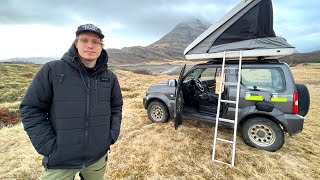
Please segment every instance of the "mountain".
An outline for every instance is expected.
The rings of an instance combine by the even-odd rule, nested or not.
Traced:
[[[183,53],[185,48],[196,38],[207,29],[210,27],[210,24],[201,22],[200,20],[195,20],[191,21],[185,22],[180,23],[173,29],[159,40],[145,47],[137,46],[131,47],[127,47],[120,49],[107,49],[110,58],[110,62],[115,64],[128,63],[132,63],[132,62],[136,63],[149,61],[170,60],[178,60],[185,59]]]
[[[288,56],[281,58],[280,57],[280,61],[287,62],[285,63],[291,64],[308,63],[320,63],[320,50],[317,50],[319,51],[315,51],[306,53],[295,53],[289,56]]]

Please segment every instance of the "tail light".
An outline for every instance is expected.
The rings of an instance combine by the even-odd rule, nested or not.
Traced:
[[[298,93],[296,90],[293,95],[293,107],[292,114],[297,114],[298,112]]]

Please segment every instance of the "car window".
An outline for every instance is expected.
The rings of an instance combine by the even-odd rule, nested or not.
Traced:
[[[250,90],[257,91],[264,91],[279,92],[284,91],[285,86],[285,82],[283,78],[284,77],[281,68],[253,68],[251,69],[243,68],[241,72],[241,84],[243,85]]]
[[[192,79],[198,79],[198,77],[202,74],[200,73],[204,70],[202,69],[195,69],[193,70],[192,71],[192,72],[188,74],[186,78],[185,78],[183,82],[186,82]]]
[[[202,73],[200,78],[202,80],[200,81],[204,81],[213,80],[215,78],[216,68],[209,68],[205,69]]]

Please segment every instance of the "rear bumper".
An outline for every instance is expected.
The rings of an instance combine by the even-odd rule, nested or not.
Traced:
[[[280,120],[281,123],[290,136],[301,132],[303,128],[304,121],[304,117],[296,114],[284,114],[276,117],[278,118],[276,119]]]

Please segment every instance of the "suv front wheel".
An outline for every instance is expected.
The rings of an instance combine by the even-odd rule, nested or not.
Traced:
[[[151,121],[155,123],[162,123],[167,122],[169,116],[168,111],[165,105],[162,103],[158,101],[152,101],[148,106],[147,110],[148,116]]]
[[[269,151],[276,151],[282,147],[284,143],[284,135],[283,131],[279,125],[271,120],[261,117],[257,117],[249,119],[242,125],[241,131],[242,137],[245,143],[253,147]]]

